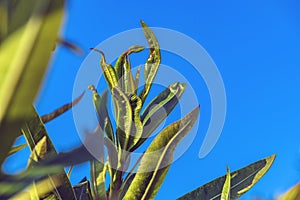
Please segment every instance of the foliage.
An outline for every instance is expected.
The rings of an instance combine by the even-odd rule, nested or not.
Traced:
[[[129,164],[132,153],[142,145],[156,129],[168,116],[178,103],[185,89],[185,84],[177,82],[172,84],[155,97],[148,105],[144,105],[160,65],[161,55],[159,44],[155,35],[145,23],[141,22],[145,37],[148,42],[150,52],[144,67],[144,77],[145,83],[141,91],[138,90],[140,70],[133,76],[130,65],[130,54],[142,52],[146,47],[138,46],[133,46],[121,54],[114,66],[106,62],[104,53],[100,50],[91,48],[101,54],[100,65],[108,85],[109,91],[104,91],[101,96],[93,85],[89,86],[93,93],[93,102],[98,118],[98,126],[92,134],[88,134],[85,144],[97,144],[97,160],[92,156],[83,145],[68,152],[62,153],[57,152],[45,128],[44,124],[64,113],[81,100],[82,95],[73,102],[65,105],[51,113],[40,117],[32,105],[49,62],[53,48],[57,41],[70,47],[73,51],[80,52],[80,49],[57,36],[63,16],[64,0],[45,0],[11,1],[1,0],[0,5],[1,14],[0,49],[0,132],[1,136],[0,165],[9,156],[29,146],[31,152],[26,170],[16,175],[0,174],[0,199],[101,199],[153,199],[161,186],[172,162],[175,148],[188,133],[196,121],[200,110],[199,105],[181,119],[164,128],[156,137],[132,168]],[[232,173],[228,170],[227,175],[217,179],[185,195],[178,199],[236,199],[247,191],[265,174],[272,164],[275,156],[271,156]],[[70,173],[66,174],[64,167],[78,164],[86,161],[90,161],[90,181],[85,178],[77,185],[72,186],[69,179]],[[112,124],[107,106],[108,94],[111,94],[116,118],[116,127]],[[12,146],[17,137],[26,137],[27,144]]]

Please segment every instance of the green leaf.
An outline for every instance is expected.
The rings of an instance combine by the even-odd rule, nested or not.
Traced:
[[[106,172],[107,168],[106,168],[104,163],[101,161],[96,160],[92,160],[90,163],[90,170],[92,186],[96,199],[104,200],[106,199],[105,180]]]
[[[31,168],[27,169],[19,174],[17,175],[1,175],[0,180],[0,199],[9,199],[24,189],[34,181],[38,181],[42,180],[50,175],[56,174],[60,172],[61,168],[61,166],[53,165],[49,166],[34,166]]]
[[[32,0],[28,1],[20,1],[16,7],[12,7],[7,12],[12,13],[9,23],[8,30],[1,40],[0,51],[0,103],[1,107],[0,112],[0,133],[3,137],[0,143],[1,148],[0,155],[0,164],[4,161],[16,137],[18,136],[20,128],[25,120],[30,119],[31,106],[34,100],[47,67],[57,36],[62,19],[64,1],[60,0],[55,1],[49,0],[39,1],[41,0]]]
[[[157,72],[161,61],[160,49],[158,41],[151,29],[142,21],[141,20],[141,24],[143,28],[144,34],[148,42],[148,43],[150,50],[150,54],[146,62],[144,70],[145,84],[145,85],[139,96],[141,96],[140,97],[143,103],[147,97]]]
[[[93,50],[101,54],[102,56],[100,61],[100,65],[104,74],[105,78],[110,89],[114,88],[118,83],[117,77],[116,73],[114,69],[110,64],[106,63],[105,57],[104,53],[100,50],[93,48],[90,49]]]
[[[279,200],[296,200],[300,199],[300,183],[299,183],[293,187],[284,194],[282,195],[278,198],[276,199]]]
[[[227,172],[225,182],[223,186],[222,192],[221,195],[221,200],[230,200],[230,195],[231,181],[231,177],[230,170],[227,165]]]
[[[128,49],[128,50],[121,54],[121,55],[118,59],[114,67],[116,72],[119,86],[123,92],[131,94],[134,93],[136,90],[137,89],[132,75],[129,56],[132,53],[137,53],[142,51],[146,47],[140,46],[133,46]]]
[[[142,114],[141,118],[143,125],[143,131],[142,135],[137,143],[132,149],[131,151],[133,151],[139,147],[145,141],[170,113],[172,111],[179,101],[185,89],[186,85],[181,83],[176,82],[172,84],[151,101],[147,106]]]
[[[231,173],[231,180],[230,199],[237,199],[241,197],[245,193],[256,184],[269,169],[273,163],[275,158],[275,154],[271,156],[266,158],[258,161],[243,168],[239,170],[235,171]],[[181,197],[177,200],[184,200],[205,199],[209,199],[211,200],[220,198],[223,184],[225,181],[225,176],[216,179],[204,185],[197,189],[196,189]]]
[[[28,144],[20,144],[22,145],[14,146],[12,147],[9,152],[8,156],[10,156],[18,152],[28,146],[26,145]]]
[[[117,136],[119,144],[121,149],[126,150],[127,150],[128,146],[128,142],[129,140],[132,122],[132,112],[131,105],[129,101],[127,96],[117,87],[116,87],[112,89],[112,94],[114,102],[116,106],[116,116],[117,132]]]
[[[173,154],[175,149],[178,144],[187,134],[192,127],[196,120],[199,113],[199,107],[197,107],[182,119],[170,125],[163,130],[154,140],[146,151],[142,158],[140,166],[137,172],[124,197],[124,200],[139,199],[143,200],[148,199],[153,199],[160,187],[167,173],[174,156]]]
[[[42,152],[42,155],[44,159],[47,155],[48,158],[55,156],[57,156],[57,153],[52,143],[40,118],[33,107],[32,105],[31,107],[32,119],[26,122],[26,123],[22,131],[30,148],[33,153],[37,150],[39,151],[37,152],[36,152],[39,157]],[[59,193],[60,196],[66,198],[74,198],[74,194],[71,183],[70,182],[63,168],[61,168],[60,179],[61,177],[62,186],[61,186],[57,189]],[[42,146],[46,144],[46,147]],[[61,163],[56,163],[59,164]]]
[[[137,69],[137,71],[135,77],[135,86],[136,90],[135,88],[135,94],[137,94],[139,83],[141,68],[141,67],[140,65]]]
[[[108,112],[107,107],[108,93],[107,91],[103,92],[102,97],[98,94],[96,88],[92,85],[90,85],[89,88],[93,93],[93,103],[96,110],[99,124],[101,130],[105,132],[110,140],[114,142],[115,142],[114,133],[113,135],[113,130],[110,118]]]
[[[52,120],[56,118],[66,112],[79,102],[82,98],[84,94],[84,91],[80,96],[76,98],[73,102],[69,103],[66,104],[57,109],[52,112],[48,114],[46,114],[42,116],[41,115],[41,119],[44,124],[47,123]]]

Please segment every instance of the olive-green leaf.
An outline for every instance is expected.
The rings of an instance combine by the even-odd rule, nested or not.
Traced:
[[[142,135],[137,143],[132,149],[132,151],[138,148],[145,141],[170,113],[172,111],[179,101],[184,91],[186,86],[185,84],[176,82],[172,84],[152,100],[142,113],[141,118],[143,126],[143,131]]]
[[[232,172],[231,175],[230,199],[238,199],[259,181],[262,177],[269,169],[273,163],[275,158],[275,154],[271,156],[266,158],[258,161],[247,166],[239,170]],[[222,175],[222,177],[216,179],[204,185],[197,189],[196,189],[181,197],[177,200],[185,200],[206,199],[212,200],[216,199],[220,199],[223,185],[225,181],[226,177]]]
[[[107,106],[108,94],[107,90],[103,92],[104,93],[100,96],[97,91],[95,87],[92,85],[90,85],[89,88],[93,93],[93,103],[96,110],[98,119],[99,125],[102,131],[106,133],[109,139],[114,142],[115,140],[112,126],[110,118],[108,112]]]
[[[104,53],[100,50],[93,48],[90,49],[93,50],[101,54],[100,65],[103,72],[108,85],[110,89],[114,88],[118,83],[117,76],[115,70],[111,65],[106,62]]]
[[[144,71],[145,85],[139,96],[140,96],[141,99],[143,103],[147,97],[157,72],[161,61],[160,49],[158,41],[151,29],[144,23],[146,22],[141,21],[141,24],[150,49],[150,53],[145,65]]]
[[[293,187],[290,189],[285,193],[279,197],[278,196],[277,200],[296,200],[300,199],[300,183],[297,184]]]
[[[133,46],[128,49],[128,50],[121,54],[116,63],[114,69],[115,67],[116,75],[117,73],[118,83],[119,87],[126,93],[130,93],[131,94],[135,92],[137,88],[136,87],[135,81],[133,78],[131,70],[130,61],[129,55],[132,53],[137,53],[142,51],[146,47],[140,46]]]
[[[8,156],[10,156],[20,151],[26,147],[27,147],[27,144],[20,144],[22,145],[13,146],[10,150]]]
[[[230,170],[227,165],[227,172],[225,182],[223,186],[222,192],[221,195],[221,200],[230,200],[230,193],[231,181],[231,177]]]
[[[38,149],[39,148],[37,153],[43,153],[43,158],[48,157],[46,158],[51,158],[57,155],[57,153],[43,124],[39,116],[33,107],[32,105],[31,108],[32,119],[27,121],[22,129],[22,131],[30,148],[32,152],[36,151],[36,145]],[[66,198],[72,198],[74,197],[74,193],[70,182],[63,168],[61,168],[61,172],[59,175],[63,184],[58,188],[57,189],[59,193],[60,196]],[[44,148],[46,143],[46,149]],[[44,142],[40,142],[43,141],[44,139]]]
[[[34,181],[38,181],[42,180],[50,175],[58,174],[61,170],[61,166],[53,165],[50,166],[34,166],[31,168],[29,168],[19,174],[15,175],[2,175],[0,178],[0,199],[9,199],[24,189],[28,186]]]
[[[42,1],[38,0],[31,0],[27,1],[18,1],[17,6],[5,11],[13,14],[9,21],[7,34],[1,39],[0,52],[0,103],[1,107],[0,112],[0,134],[3,136],[0,143],[1,148],[0,155],[0,163],[2,163],[7,155],[16,137],[18,136],[20,128],[25,120],[30,119],[31,106],[34,100],[47,67],[51,53],[56,41],[63,14],[63,10],[64,0],[46,0]]]
[[[128,142],[129,140],[132,122],[132,112],[131,105],[129,101],[127,96],[117,87],[116,87],[112,89],[112,94],[114,102],[116,106],[116,114],[117,132],[117,136],[120,147],[124,150],[127,150],[128,146]]]
[[[95,195],[96,199],[102,200],[106,200],[105,180],[105,178],[107,169],[104,164],[103,161],[93,160],[90,163],[90,173],[92,186],[93,192]]]
[[[196,120],[199,113],[199,107],[197,107],[182,119],[172,124],[167,127],[155,138],[146,151],[142,158],[141,163],[136,174],[125,195],[123,199],[125,200],[138,199],[144,200],[147,199],[153,199],[160,187],[167,173],[174,156],[173,154],[175,149],[178,144],[187,134],[192,127]]]

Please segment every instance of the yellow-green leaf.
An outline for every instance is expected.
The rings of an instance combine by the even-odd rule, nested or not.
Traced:
[[[137,143],[132,149],[132,151],[138,148],[153,132],[170,113],[174,108],[177,104],[183,93],[185,89],[186,85],[181,83],[176,82],[172,84],[152,100],[147,106],[143,112],[141,116],[141,120],[143,125],[143,131],[142,135]]]
[[[145,65],[144,71],[145,83],[144,87],[139,96],[140,96],[141,99],[143,103],[144,102],[149,92],[153,81],[155,77],[159,67],[161,60],[160,49],[158,41],[151,29],[144,23],[146,22],[141,21],[141,24],[143,28],[144,34],[148,42],[149,47],[150,49],[150,53]]]
[[[118,83],[117,77],[116,73],[114,69],[111,65],[106,62],[104,53],[100,50],[93,48],[90,49],[93,50],[101,54],[100,65],[103,72],[108,85],[110,89],[114,88]]]
[[[0,154],[0,164],[4,161],[5,157],[17,136],[24,121],[30,118],[31,105],[33,103],[49,61],[53,47],[55,44],[62,19],[64,2],[63,0],[31,0],[27,1],[20,1],[16,7],[11,7],[9,11],[12,14],[8,25],[6,35],[1,39],[0,52],[0,103],[1,107],[0,112],[0,134],[3,136],[0,142],[1,149]]]
[[[140,166],[123,199],[125,200],[138,199],[144,200],[149,199],[153,199],[160,187],[167,173],[174,156],[173,154],[175,149],[178,144],[186,135],[192,127],[196,120],[199,113],[199,107],[196,107],[192,112],[187,115],[182,119],[170,125],[163,130],[152,142],[142,158]]]
[[[230,199],[237,199],[241,197],[245,193],[256,184],[269,169],[273,163],[275,158],[275,154],[271,156],[266,158],[258,161],[247,166],[239,170],[235,171],[231,173],[231,178]],[[194,190],[177,199],[180,200],[185,200],[204,199],[215,200],[220,199],[223,185],[225,181],[226,177],[222,175],[222,177],[216,179]]]
[[[300,199],[300,183],[299,183],[293,187],[285,193],[278,198],[276,199],[279,200],[296,200]]]
[[[117,87],[116,87],[112,89],[112,94],[114,102],[116,106],[116,114],[117,132],[117,136],[120,147],[124,150],[127,150],[128,146],[128,142],[129,140],[132,122],[132,112],[131,105],[129,101],[127,96]]]
[[[38,150],[38,152],[34,153],[33,154],[33,155],[37,153],[38,157],[42,155],[44,159],[46,156],[49,158],[54,156],[58,154],[57,153],[43,124],[39,116],[36,112],[32,105],[31,107],[31,111],[32,119],[27,121],[23,128],[22,127],[22,131],[31,150],[33,152]],[[60,196],[66,198],[74,198],[74,193],[70,182],[62,166],[61,168],[61,172],[59,175],[60,179],[61,177],[61,182],[63,183],[57,190]]]
[[[22,145],[13,146],[10,150],[8,156],[10,156],[18,152],[28,146],[26,145],[28,144],[20,144]]]
[[[231,177],[230,170],[227,165],[227,172],[225,182],[223,186],[222,192],[221,195],[221,200],[230,200],[230,195],[231,181]]]

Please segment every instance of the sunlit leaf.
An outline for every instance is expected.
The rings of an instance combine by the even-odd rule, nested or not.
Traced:
[[[275,154],[271,156],[266,158],[258,161],[243,168],[239,170],[235,171],[231,173],[231,180],[230,199],[238,199],[259,181],[262,177],[269,169],[273,163],[275,158]],[[200,188],[196,189],[181,197],[177,200],[184,200],[205,199],[214,200],[220,199],[223,185],[225,181],[226,177],[222,175],[222,177],[216,179],[200,187]]]
[[[111,122],[108,112],[107,105],[108,96],[108,92],[106,91],[100,96],[97,91],[95,87],[92,85],[90,85],[89,88],[93,93],[93,103],[97,113],[97,116],[100,128],[106,133],[108,137],[111,141],[115,142],[115,139]]]
[[[72,102],[64,105],[59,108],[48,114],[46,114],[42,116],[41,115],[41,119],[44,124],[47,123],[52,120],[56,118],[66,112],[79,102],[82,98],[84,94],[83,92],[79,97],[78,97]]]
[[[124,200],[139,199],[143,200],[148,199],[153,199],[160,187],[167,173],[174,156],[173,154],[175,149],[178,144],[186,135],[192,127],[196,120],[199,113],[199,107],[196,107],[192,112],[187,115],[182,119],[170,125],[163,130],[154,140],[146,151],[141,161],[140,167],[139,167],[137,172],[124,197]]]
[[[285,193],[279,197],[278,196],[277,200],[296,200],[300,199],[300,183],[299,183],[290,189]]]
[[[22,130],[23,133],[30,148],[33,153],[32,152],[33,157],[37,152],[37,156],[42,156],[38,154],[41,154],[41,152],[43,157],[47,157],[52,159],[53,156],[57,155],[57,153],[55,149],[41,120],[39,116],[36,112],[32,105],[31,107],[32,119],[27,121]],[[62,179],[61,181],[63,184],[58,188],[57,189],[60,196],[66,198],[73,198],[74,194],[71,183],[70,182],[63,168],[61,168],[60,178]],[[57,164],[62,164],[60,163],[54,163]]]
[[[112,89],[112,94],[116,108],[116,114],[117,132],[117,136],[121,149],[126,150],[127,150],[128,146],[128,142],[129,140],[132,122],[132,112],[131,105],[129,101],[127,96],[117,87],[116,87]]]
[[[221,196],[221,200],[230,200],[230,196],[231,180],[231,176],[229,168],[227,166],[227,172],[225,182],[223,186]]]
[[[185,89],[186,85],[181,83],[175,82],[177,83],[172,84],[162,92],[149,103],[143,112],[141,116],[141,118],[143,125],[143,131],[142,135],[137,143],[133,148],[132,151],[138,148],[153,132],[163,121],[170,113],[174,108],[177,104],[183,93]]]
[[[0,155],[0,163],[2,163],[7,155],[15,139],[18,135],[23,122],[31,117],[31,107],[39,88],[51,55],[52,49],[55,43],[62,19],[64,0],[59,0],[55,1],[49,0],[39,1],[41,0],[30,0],[28,1],[18,1],[18,4],[9,11],[11,15],[7,33],[1,40],[0,51],[0,103],[1,107],[0,112],[0,133],[2,136],[0,143],[1,148]]]
[[[27,144],[20,144],[22,145],[13,146],[10,150],[8,156],[10,156],[20,151],[26,147],[27,147]]]
[[[105,200],[106,200],[106,196],[105,183],[106,172],[107,168],[106,169],[105,164],[100,161],[96,160],[92,160],[90,163],[90,170],[92,186],[96,199]]]
[[[105,78],[110,89],[114,88],[118,83],[117,77],[116,73],[114,69],[110,64],[106,63],[105,57],[104,53],[100,50],[93,48],[90,49],[93,50],[101,54],[102,56],[100,61],[100,65],[104,74]]]
[[[141,24],[143,28],[144,34],[148,42],[148,43],[150,50],[150,54],[146,62],[144,70],[145,84],[145,85],[139,96],[140,96],[141,99],[143,103],[144,102],[149,92],[153,81],[155,77],[159,67],[161,60],[160,49],[157,38],[155,36],[151,29],[142,21],[141,20]]]
[[[136,85],[133,78],[131,70],[129,55],[132,53],[142,52],[140,51],[144,50],[144,47],[143,46],[133,46],[128,49],[128,50],[121,54],[121,55],[118,59],[114,67],[117,75],[118,80],[118,84],[122,91],[123,91],[130,94],[134,93],[136,89]]]

